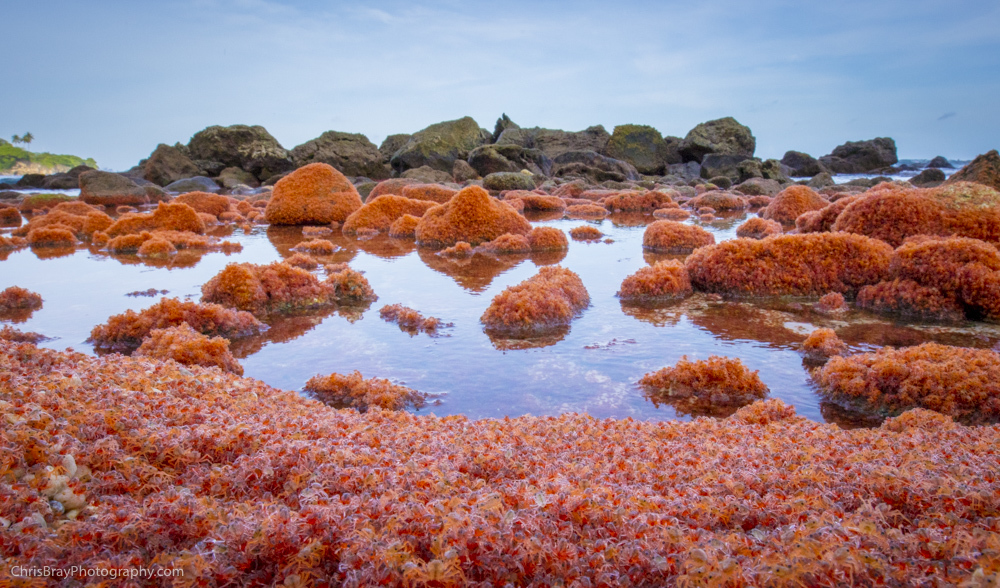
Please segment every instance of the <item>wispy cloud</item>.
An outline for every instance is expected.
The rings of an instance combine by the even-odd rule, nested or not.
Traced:
[[[957,112],[948,112],[944,114],[943,114],[936,119],[940,121],[948,119],[956,116]]]

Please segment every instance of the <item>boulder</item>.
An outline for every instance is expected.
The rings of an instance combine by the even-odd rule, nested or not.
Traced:
[[[789,167],[784,165],[779,161],[775,159],[767,159],[761,165],[762,177],[778,181],[782,183],[790,183],[791,181],[788,175],[791,171]]]
[[[778,193],[782,190],[782,185],[775,180],[765,179],[761,177],[750,178],[734,186],[734,189],[747,196],[772,196]]]
[[[666,175],[674,176],[685,181],[689,181],[700,177],[701,164],[697,162],[691,161],[690,162],[668,165],[665,171]]]
[[[394,134],[386,137],[380,146],[379,149],[384,161],[389,162],[393,155],[397,152],[411,139],[412,135],[410,134]]]
[[[727,190],[732,187],[733,183],[732,179],[728,176],[720,175],[708,179],[709,183],[713,185],[722,190]]]
[[[1000,191],[1000,157],[997,150],[991,150],[985,154],[979,155],[971,162],[950,176],[945,183],[952,184],[962,181],[974,182],[988,186]]]
[[[343,223],[347,217],[362,206],[361,198],[357,190],[345,176],[327,163],[313,163],[298,169],[284,177],[275,184],[272,195],[264,212],[266,220],[273,225],[324,225],[334,222]]]
[[[188,178],[178,180],[167,185],[163,189],[168,192],[178,193],[197,192],[207,192],[216,193],[220,191],[220,186],[213,179],[203,176],[195,176]]]
[[[489,132],[479,127],[475,120],[470,117],[466,117],[456,120],[437,123],[414,134],[406,144],[393,155],[390,161],[393,169],[400,172],[425,166],[450,173],[455,160],[468,158],[470,152],[481,145],[488,143],[493,138]]]
[[[638,180],[642,178],[637,170],[629,163],[611,158],[592,151],[568,151],[557,156],[553,163],[553,175],[561,177],[580,177],[588,179],[595,183],[611,180],[620,182],[628,180]]]
[[[201,175],[211,177],[217,177],[227,166],[223,163],[218,161],[198,159],[200,160],[193,160],[201,172],[195,175]]]
[[[807,186],[815,190],[819,190],[828,187],[836,185],[831,174],[828,172],[821,172],[821,173],[814,175],[807,184]]]
[[[522,147],[517,145],[506,144],[504,145],[485,145],[477,148],[469,154],[468,163],[479,175],[484,177],[489,174],[499,172],[518,172],[525,169],[535,174],[551,175],[553,161],[539,150]]]
[[[255,175],[258,179],[263,180],[275,174],[294,169],[294,164],[288,151],[262,126],[233,125],[228,127],[211,126],[195,134],[188,145],[193,160],[204,160],[220,162],[226,167],[239,167]]]
[[[680,144],[679,151],[684,161],[693,161],[701,163],[705,155],[713,154],[743,156],[743,160],[754,156],[756,141],[749,128],[741,124],[732,117],[726,117],[699,124],[690,131]]]
[[[945,157],[941,156],[936,156],[927,164],[926,168],[940,168],[953,169],[954,167]]]
[[[504,131],[510,128],[516,129],[520,129],[519,125],[515,124],[504,112],[501,117],[497,119],[491,142],[497,142]]]
[[[792,169],[790,175],[794,177],[812,177],[826,170],[822,164],[810,155],[802,152],[792,151],[787,151],[780,162]]]
[[[165,186],[178,180],[199,175],[203,172],[181,149],[164,144],[159,144],[151,154],[149,158],[140,164],[141,172],[141,177],[159,186]]]
[[[13,185],[17,188],[43,188],[44,183],[47,176],[43,174],[29,173],[30,174],[25,174]]]
[[[910,179],[910,183],[916,186],[920,186],[937,185],[945,181],[946,177],[942,170],[935,168],[928,168]]]
[[[483,179],[483,187],[489,190],[497,191],[516,190],[526,190],[530,191],[535,189],[535,183],[532,175],[528,173],[510,172],[497,172],[486,175]]]
[[[570,132],[536,127],[532,128],[507,128],[496,141],[496,145],[516,145],[530,149],[537,149],[550,159],[554,159],[564,153],[572,151],[585,151],[604,152],[611,136],[600,124],[578,132]]]
[[[728,154],[710,153],[705,155],[701,162],[700,177],[707,179],[718,176],[726,176],[733,180],[740,180],[740,175],[738,168],[739,164],[750,158],[743,155]]]
[[[219,175],[216,181],[224,187],[231,190],[237,186],[241,185],[252,188],[259,187],[260,184],[254,176],[241,168],[235,167],[230,167],[222,170]]]
[[[456,160],[452,169],[452,176],[455,182],[461,183],[470,180],[482,179],[480,175],[467,161],[461,160]]]
[[[630,163],[642,174],[659,175],[663,173],[667,165],[671,163],[679,163],[681,160],[670,161],[670,150],[659,131],[650,126],[629,124],[616,126],[602,154]]]
[[[418,168],[410,169],[403,172],[400,177],[415,180],[421,183],[440,183],[451,182],[453,179],[451,173],[434,169],[429,166],[422,166]]]
[[[87,204],[103,206],[107,205],[114,206],[126,205],[131,206],[147,204],[168,200],[166,194],[156,186],[141,186],[127,177],[119,174],[97,170],[84,171],[79,175],[80,199]]]
[[[328,130],[317,138],[291,149],[291,157],[296,167],[319,162],[328,164],[348,176],[363,176],[373,179],[387,179],[390,173],[384,164],[385,159],[379,149],[362,134],[354,134]]]
[[[864,173],[892,166],[898,162],[895,141],[890,138],[876,138],[871,140],[853,142],[849,141],[835,148],[831,154],[820,158],[820,162],[836,173]]]
[[[753,178],[762,178],[763,174],[760,160],[755,158],[742,161],[737,165],[738,181],[741,183]]]
[[[79,188],[79,175],[87,171],[91,171],[95,169],[85,165],[81,165],[75,167],[64,173],[54,174],[44,177],[41,188],[51,190],[66,190]]]

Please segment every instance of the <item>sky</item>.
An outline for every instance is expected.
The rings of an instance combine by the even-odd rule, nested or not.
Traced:
[[[518,124],[576,131],[592,125],[646,124],[681,138],[699,122],[731,115],[754,131],[759,158],[780,157],[789,149],[821,156],[847,140],[894,137],[900,158],[969,158],[1000,146],[1000,5],[996,0],[915,0],[812,2],[776,0],[545,2],[406,1],[343,2],[262,0],[58,1],[6,2],[0,9],[7,56],[0,81],[0,138],[30,132],[36,137],[30,149],[94,157],[104,169],[123,170],[135,165],[160,143],[187,142],[194,133],[210,125],[260,124],[289,149],[329,130],[364,133],[377,145],[389,134],[414,132],[436,122],[470,116],[488,130],[504,112]]]

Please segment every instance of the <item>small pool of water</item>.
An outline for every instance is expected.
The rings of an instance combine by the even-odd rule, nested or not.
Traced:
[[[598,222],[532,216],[533,223],[565,230],[588,223],[601,229],[613,243],[571,241],[566,253],[450,261],[415,246],[411,239],[327,237],[340,247],[336,254],[319,258],[324,263],[346,262],[365,274],[380,299],[367,308],[326,310],[276,318],[263,336],[235,341],[232,348],[248,375],[280,388],[298,390],[314,375],[358,370],[366,377],[384,377],[436,397],[422,412],[478,418],[583,412],[594,416],[654,420],[691,418],[668,405],[655,406],[635,383],[646,373],[670,365],[683,356],[698,360],[713,355],[737,357],[759,374],[774,396],[794,405],[800,414],[818,421],[832,420],[848,427],[865,422],[823,402],[817,394],[798,346],[814,328],[831,327],[855,350],[872,350],[884,345],[911,345],[929,341],[972,347],[996,347],[1000,341],[1000,328],[982,323],[947,325],[898,323],[860,311],[834,318],[812,311],[813,299],[732,302],[701,295],[658,308],[626,307],[615,296],[624,277],[664,257],[644,252],[640,243],[650,215],[618,215]],[[24,250],[0,254],[0,290],[14,284],[42,294],[44,307],[13,326],[55,338],[43,346],[95,353],[86,341],[92,328],[125,309],[144,309],[160,299],[125,295],[150,288],[169,291],[168,296],[199,300],[202,285],[231,262],[269,263],[292,255],[291,247],[303,240],[299,227],[255,227],[250,234],[220,228],[217,233],[244,246],[235,254],[182,252],[168,262],[147,262],[135,256],[112,256],[85,248]],[[534,275],[540,266],[558,263],[580,275],[591,296],[591,306],[565,331],[541,339],[522,341],[493,340],[484,332],[479,319],[495,294]],[[398,302],[455,325],[434,336],[411,335],[378,317],[381,306]],[[748,217],[742,214],[708,223],[695,222],[712,232],[718,241],[735,237],[735,228]]]

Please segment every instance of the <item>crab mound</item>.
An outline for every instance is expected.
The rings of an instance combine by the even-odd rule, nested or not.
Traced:
[[[579,276],[570,270],[557,266],[545,266],[534,276],[518,284],[507,288],[495,297],[480,319],[487,330],[518,336],[526,336],[566,326],[590,304],[590,297]]]
[[[344,223],[342,229],[345,234],[355,234],[361,229],[367,229],[379,232],[387,232],[396,220],[407,214],[417,217],[421,217],[430,209],[437,205],[435,202],[426,200],[417,200],[395,195],[386,194],[367,201],[364,205],[349,216]]]
[[[700,227],[669,220],[659,220],[650,224],[646,229],[643,236],[643,248],[652,251],[667,253],[689,253],[700,247],[714,244],[715,240],[712,234]]]
[[[298,169],[279,180],[275,185],[270,199],[264,211],[267,222],[276,225],[320,225],[335,222],[342,223],[354,212],[362,207],[362,200],[357,190],[345,176],[327,163],[312,163]]]
[[[199,234],[205,234],[205,224],[196,210],[182,202],[165,203],[161,202],[152,213],[126,213],[120,217],[104,231],[109,237],[113,237],[129,234],[137,234],[146,231],[166,230]]]
[[[243,369],[230,352],[228,339],[220,337],[210,338],[194,330],[186,322],[178,326],[152,330],[139,348],[133,354],[137,357],[147,357],[165,360],[169,359],[185,365],[210,366],[218,367],[224,371],[238,375],[243,375]]]
[[[475,245],[492,240],[506,233],[525,235],[531,230],[530,223],[509,205],[491,197],[487,191],[477,186],[470,186],[461,190],[446,203],[432,208],[423,215],[415,230],[416,240],[419,245],[438,248],[450,246],[462,241]]]
[[[674,365],[645,375],[638,383],[652,401],[672,404],[686,412],[697,413],[713,413],[717,408],[742,406],[767,397],[769,389],[760,379],[757,371],[751,371],[737,358],[712,356],[705,360],[689,361],[685,355]]]
[[[334,286],[320,281],[310,272],[283,262],[275,262],[267,265],[258,265],[247,263],[231,263],[202,286],[202,301],[246,311],[258,316],[274,312],[280,312],[302,308],[325,306],[334,303]]]
[[[785,225],[794,224],[797,218],[804,213],[822,209],[831,204],[809,187],[796,185],[785,189],[778,193],[766,207],[760,211],[760,217],[778,222]]]
[[[624,279],[617,295],[623,302],[653,302],[683,298],[692,293],[692,289],[685,266],[677,260],[659,261],[651,266],[644,267]]]
[[[738,296],[821,295],[831,292],[853,295],[863,286],[884,280],[889,273],[889,266],[893,251],[886,243],[863,236],[843,233],[814,233],[808,234],[777,235],[763,240],[736,239],[697,249],[685,262],[695,290]]]

